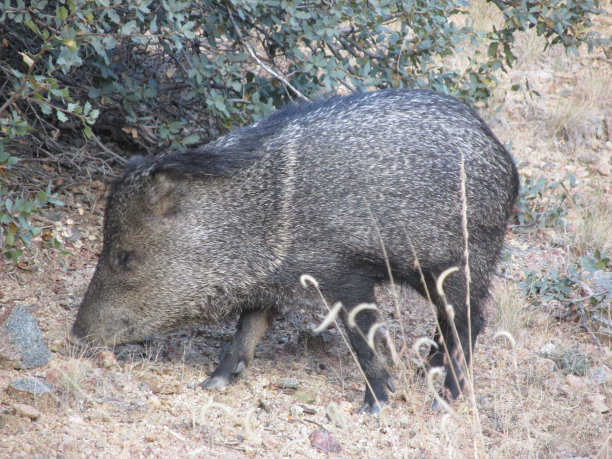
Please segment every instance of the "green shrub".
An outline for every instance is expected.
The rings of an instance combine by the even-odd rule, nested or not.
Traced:
[[[567,174],[562,180],[551,182],[542,177],[536,178],[526,177],[523,181],[518,197],[516,219],[520,229],[524,231],[539,227],[548,227],[559,226],[563,224],[568,213],[568,201],[575,201],[579,198],[571,192],[576,185],[576,180],[574,174]]]
[[[23,251],[22,247],[29,244],[32,237],[41,234],[41,228],[31,224],[31,216],[50,204],[57,205],[63,205],[51,191],[50,185],[44,190],[38,191],[32,199],[21,197],[13,199],[7,196],[7,190],[3,182],[11,167],[18,162],[18,158],[12,156],[3,150],[0,141],[0,247],[4,256],[10,259],[13,263],[17,263]]]
[[[352,2],[320,2],[255,0],[250,2],[201,0],[141,0],[134,2],[106,0],[4,0],[0,26],[7,53],[1,54],[0,66],[11,83],[4,88],[8,101],[0,110],[2,129],[22,118],[31,126],[47,122],[62,128],[77,120],[88,137],[94,132],[129,131],[131,140],[148,149],[164,145],[176,146],[204,141],[224,130],[260,117],[287,101],[315,97],[340,90],[353,91],[390,87],[427,87],[460,96],[473,103],[485,102],[495,81],[495,71],[513,64],[512,46],[515,34],[533,26],[551,44],[559,43],[574,52],[582,41],[591,48],[607,43],[590,29],[592,15],[601,13],[595,1],[561,2],[554,0],[529,1],[518,4],[493,1],[504,12],[504,24],[500,29],[478,30],[465,17],[467,2],[461,0]],[[484,42],[484,48],[477,46],[463,68],[450,68],[447,57]],[[3,115],[7,109],[13,118]]]

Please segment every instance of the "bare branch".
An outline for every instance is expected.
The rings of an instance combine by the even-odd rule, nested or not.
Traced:
[[[503,11],[509,7],[510,5],[507,4],[500,0],[489,0],[493,3],[501,10]]]
[[[263,62],[255,53],[248,43],[244,40],[243,36],[234,19],[231,11],[228,5],[227,7],[227,11],[231,22],[237,35],[240,42],[245,48],[249,54],[258,64],[262,68],[271,75],[279,80],[287,87],[296,95],[301,99],[305,101],[310,101],[310,99],[304,95],[296,88],[283,76],[275,71]]]
[[[92,138],[100,148],[101,148],[114,159],[118,162],[123,166],[127,163],[127,160],[111,150],[103,144],[100,140],[96,135],[92,133]]]

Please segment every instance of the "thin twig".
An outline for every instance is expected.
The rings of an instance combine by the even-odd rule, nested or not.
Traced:
[[[120,163],[121,165],[125,165],[127,162],[127,160],[111,150],[103,144],[100,140],[96,135],[92,133],[92,137],[96,144],[101,148],[114,159]]]
[[[597,337],[589,327],[587,323],[586,322],[586,318],[584,312],[582,308],[578,308],[579,313],[581,317],[581,322],[580,326],[588,333],[589,333],[599,350],[603,355],[604,352],[602,346],[598,338]]]
[[[518,282],[521,280],[518,278],[504,273],[498,272],[500,271],[495,271],[494,274],[498,276],[512,281]]]
[[[284,85],[290,89],[301,99],[305,101],[310,101],[310,99],[304,95],[296,88],[282,75],[276,72],[262,61],[255,53],[248,43],[244,40],[243,36],[234,19],[231,11],[229,7],[230,6],[226,6],[227,11],[231,22],[237,35],[240,42],[245,48],[249,54],[263,69],[274,77],[281,81]]]

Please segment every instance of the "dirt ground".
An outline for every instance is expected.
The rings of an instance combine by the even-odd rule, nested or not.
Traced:
[[[603,54],[568,56],[555,47],[543,50],[543,40],[529,33],[518,44],[519,64],[507,74],[500,73],[500,85],[494,99],[499,110],[482,113],[502,142],[510,144],[522,177],[561,179],[570,171],[577,179],[564,225],[527,231],[513,225],[508,234],[506,254],[494,282],[488,309],[488,326],[477,342],[473,370],[474,396],[456,401],[452,413],[432,409],[433,395],[425,380],[417,376],[410,349],[418,338],[433,336],[433,319],[429,305],[404,288],[397,299],[387,287],[379,290],[378,299],[388,321],[387,329],[399,351],[405,343],[401,364],[392,366],[397,390],[379,417],[358,414],[365,383],[336,328],[317,338],[308,331],[325,317],[325,306],[300,302],[287,316],[277,318],[258,348],[254,361],[240,380],[222,391],[206,391],[197,386],[213,369],[223,346],[232,336],[236,318],[220,324],[197,325],[111,351],[77,349],[65,340],[92,273],[100,250],[105,184],[100,181],[71,185],[60,197],[66,204],[42,216],[68,249],[63,270],[57,253],[36,240],[18,267],[0,260],[0,309],[15,304],[30,305],[53,356],[48,366],[31,370],[0,369],[0,457],[411,457],[609,457],[612,453],[612,352],[610,335],[592,325],[597,342],[580,324],[575,313],[559,320],[567,305],[552,300],[539,305],[520,295],[517,284],[527,269],[566,272],[575,260],[595,249],[612,251],[612,64]],[[37,376],[53,384],[57,401],[35,420],[15,412],[14,401],[4,390],[12,380]],[[330,433],[336,451],[329,453],[315,446],[322,443],[319,430]],[[540,96],[508,91],[511,85],[527,81]],[[568,371],[559,356],[583,360],[583,369]],[[600,31],[612,32],[611,14],[598,20]],[[405,337],[401,336],[395,304],[401,311]],[[610,316],[609,300],[599,307]],[[512,341],[498,331],[510,331]],[[585,293],[576,288],[575,297]]]

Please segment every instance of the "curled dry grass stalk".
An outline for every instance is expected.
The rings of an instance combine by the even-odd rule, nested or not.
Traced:
[[[361,366],[357,357],[346,336],[342,331],[337,321],[337,317],[343,306],[340,302],[335,303],[331,308],[319,288],[318,282],[310,275],[305,274],[300,277],[300,284],[305,288],[311,286],[315,288],[321,299],[328,310],[328,313],[320,326],[314,330],[320,332],[329,326],[333,322],[350,352],[360,371],[364,380],[372,393],[377,403],[379,402]],[[378,309],[375,305],[373,309]],[[376,352],[375,348],[372,349]],[[362,305],[358,305],[359,308]]]
[[[242,419],[234,415],[231,408],[221,403],[210,401],[202,406],[193,408],[191,412],[191,417],[192,429],[195,434],[199,433],[200,427],[207,425],[207,418],[215,411],[220,413],[230,419],[233,425],[237,425],[241,424],[244,428],[245,438],[252,443],[257,445],[261,443],[261,438],[258,436],[254,427],[253,420],[256,408],[252,407],[247,411]]]
[[[466,311],[468,319],[469,353],[469,362],[473,361],[471,353],[472,346],[471,337],[470,273],[468,241],[469,237],[467,219],[467,198],[465,188],[466,177],[462,161],[460,170],[462,210],[462,230],[465,243],[464,252],[465,265],[463,267],[466,285]],[[467,394],[471,408],[473,451],[475,457],[479,456],[485,444],[475,393],[472,364],[461,369],[464,375],[469,394]],[[316,288],[321,298],[328,309],[328,313],[319,326],[313,331],[320,332],[334,323],[340,331],[336,318],[343,306],[338,302],[330,308],[318,287],[317,281],[309,275],[303,275],[300,280],[301,284],[305,287],[312,286]],[[428,385],[438,404],[444,410],[443,421],[448,423],[451,417],[458,420],[463,419],[440,395],[435,387],[434,380],[443,374],[443,370],[439,368],[431,368],[427,375]],[[460,270],[457,266],[443,271],[437,280],[437,294],[444,300],[446,311],[455,341],[461,346],[461,341],[454,322],[455,311],[452,305],[447,303],[444,291],[444,282],[448,275]],[[401,339],[403,343],[402,350],[407,350],[407,337],[401,322],[402,314],[399,308],[399,303],[398,293],[388,261],[384,243],[379,232],[380,241],[387,263],[388,272],[395,301],[396,313],[399,320]],[[409,373],[404,352],[398,353],[392,339],[388,341],[394,362],[404,374]],[[379,354],[374,344],[374,336],[379,329],[385,325],[381,321],[373,325],[364,338],[370,347],[378,356],[381,362],[385,361]],[[377,305],[365,303],[354,308],[348,316],[348,326],[356,327],[355,318],[362,310],[378,310]],[[518,367],[514,350],[515,346],[515,341],[511,332],[501,330],[495,337],[505,337],[511,344],[513,349],[513,364],[516,372]],[[427,289],[426,283],[415,253],[416,266],[419,270],[428,301],[432,308],[432,312],[437,319],[437,310]],[[428,338],[421,338],[414,343],[412,350],[422,360],[418,349],[425,344],[437,346],[435,342]],[[362,373],[363,379],[369,384],[349,343],[344,334],[340,332],[343,339],[346,345]],[[466,361],[465,350],[461,348],[464,366]],[[440,325],[436,320],[438,331],[442,337]],[[450,355],[445,347],[448,361],[450,361]],[[514,328],[515,332],[519,329],[518,325]],[[450,371],[456,372],[452,365]],[[454,374],[455,379],[458,380],[458,375]],[[377,228],[374,218],[371,218]],[[422,420],[418,415],[417,419]]]

